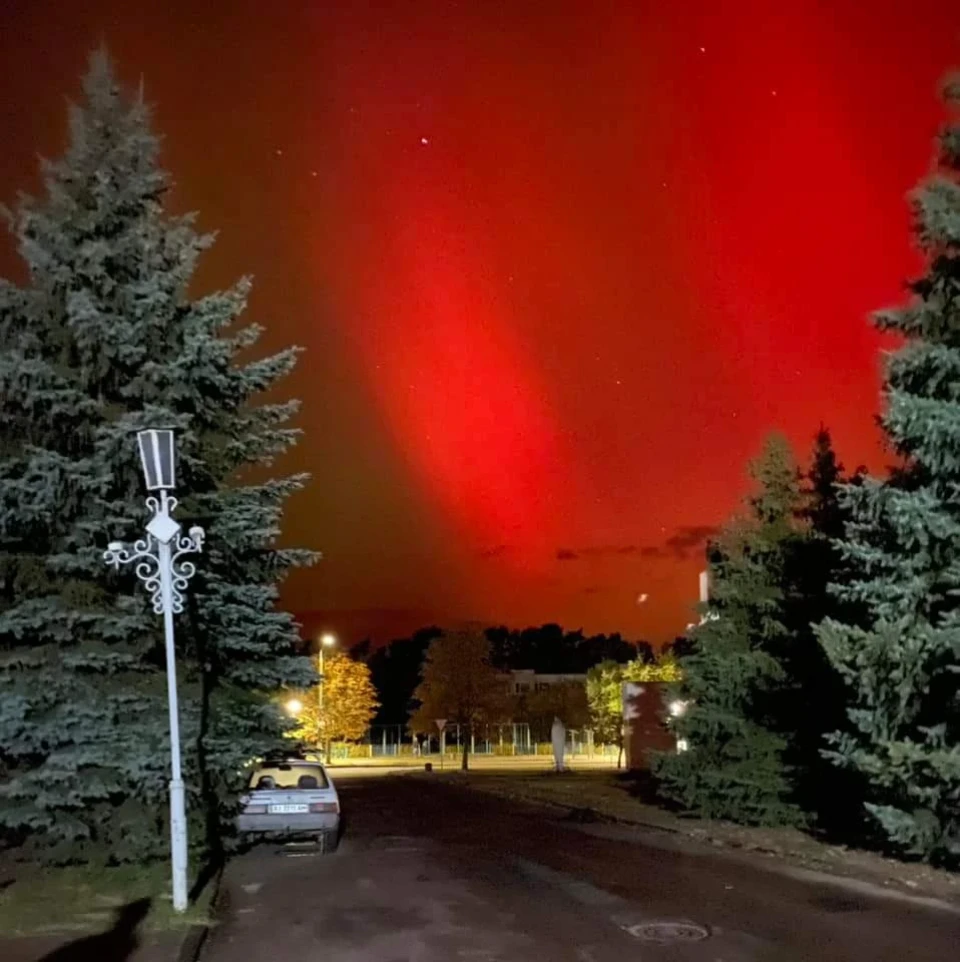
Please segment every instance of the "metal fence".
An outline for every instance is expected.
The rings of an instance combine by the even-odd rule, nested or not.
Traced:
[[[460,725],[448,724],[442,734],[438,732],[425,737],[415,738],[401,725],[373,726],[359,743],[334,745],[331,750],[332,758],[363,757],[423,757],[438,756],[441,752],[453,755],[461,753],[465,738],[470,740],[469,749],[471,754],[494,756],[526,756],[552,753],[552,745],[548,742],[533,742],[529,723],[505,723],[478,727],[471,737]],[[566,731],[566,754],[591,757],[617,751],[616,746],[596,745],[592,729]]]

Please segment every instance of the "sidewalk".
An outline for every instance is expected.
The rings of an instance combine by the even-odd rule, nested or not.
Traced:
[[[512,776],[494,773],[452,773],[444,777],[465,787],[522,802],[567,809],[571,816],[585,822],[605,822],[658,832],[690,845],[695,844],[753,859],[776,860],[796,873],[810,871],[858,881],[917,897],[939,899],[960,909],[960,875],[921,864],[904,862],[871,852],[827,844],[795,829],[771,829],[684,818],[631,797],[627,785],[611,773],[593,771],[556,775],[519,772]]]

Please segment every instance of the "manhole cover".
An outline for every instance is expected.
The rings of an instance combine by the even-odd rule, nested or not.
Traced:
[[[690,922],[659,921],[641,923],[625,927],[626,931],[634,937],[643,941],[660,943],[701,941],[709,937],[709,931],[706,927]]]

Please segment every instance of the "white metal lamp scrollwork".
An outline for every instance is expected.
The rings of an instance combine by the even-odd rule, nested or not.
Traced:
[[[175,487],[175,444],[173,430],[153,429],[139,432],[137,436],[147,490],[151,492],[145,501],[153,516],[146,526],[147,537],[128,546],[120,542],[111,542],[104,554],[105,563],[115,568],[130,564],[150,595],[154,612],[163,616],[164,623],[171,753],[170,809],[171,813],[172,892],[174,909],[181,912],[187,909],[187,829],[184,786],[181,767],[178,702],[175,657],[173,615],[183,611],[184,596],[189,580],[196,572],[196,565],[182,556],[201,552],[204,540],[204,530],[198,526],[191,527],[186,535],[181,534],[180,524],[170,516],[179,502],[170,492]]]

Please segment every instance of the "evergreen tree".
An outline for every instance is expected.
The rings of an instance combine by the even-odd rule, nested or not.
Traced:
[[[960,861],[960,705],[957,700],[960,665],[960,411],[960,120],[955,116],[941,135],[938,171],[912,194],[917,242],[927,261],[926,273],[909,286],[914,297],[907,306],[880,312],[874,319],[879,329],[897,333],[907,342],[888,357],[885,375],[886,407],[880,423],[905,468],[885,482],[870,478],[844,488],[841,497],[853,516],[841,548],[853,571],[834,586],[840,599],[863,607],[865,622],[845,617],[827,618],[818,628],[820,642],[850,688],[849,728],[833,735],[830,759],[863,775],[868,782],[867,808],[895,848],[930,861]],[[946,88],[948,104],[960,110],[960,78]]]
[[[686,711],[673,721],[678,736],[686,743],[686,751],[656,755],[652,762],[661,795],[697,816],[758,824],[785,824],[799,821],[799,811],[790,801],[791,787],[783,758],[787,742],[764,722],[770,696],[783,683],[783,673],[775,653],[789,632],[784,622],[783,577],[787,547],[795,535],[799,494],[796,468],[786,440],[773,435],[751,468],[756,490],[746,501],[746,517],[730,522],[710,552],[711,597],[703,623],[692,632],[693,651],[683,659],[684,682],[671,689],[671,696],[686,703]]]
[[[160,626],[132,572],[111,574],[102,561],[107,541],[141,537],[146,514],[132,433],[147,425],[178,430],[180,522],[205,524],[209,544],[178,625],[185,777],[194,793],[189,802],[194,818],[206,810],[209,841],[216,840],[243,762],[286,728],[265,692],[287,685],[303,688],[315,679],[310,662],[295,655],[296,625],[274,607],[277,580],[290,565],[310,561],[310,553],[275,549],[283,502],[306,478],[238,483],[238,471],[270,462],[295,442],[297,432],[285,425],[297,408],[294,402],[255,405],[255,399],[295,365],[296,349],[256,361],[241,359],[260,334],[257,326],[237,327],[250,284],[192,301],[187,290],[199,257],[213,237],[196,233],[193,216],[170,216],[163,207],[169,179],[158,165],[158,145],[144,100],[121,92],[103,52],[92,57],[81,106],[70,109],[70,143],[62,161],[43,164],[44,199],[22,198],[10,223],[28,272],[24,285],[0,285],[0,389],[5,413],[0,428],[0,752],[9,777],[0,794],[0,824],[64,857],[82,857],[87,846],[117,859],[140,859],[165,848],[166,788],[169,761]]]
[[[843,465],[838,460],[829,430],[822,426],[815,437],[810,466],[803,480],[802,500],[797,517],[803,528],[788,542],[783,576],[785,625],[789,628],[776,654],[783,673],[783,681],[770,696],[767,711],[769,723],[787,742],[784,758],[792,772],[796,800],[802,809],[815,815],[821,827],[848,838],[860,830],[861,788],[855,778],[839,778],[836,770],[823,756],[827,735],[845,724],[846,698],[843,681],[826,656],[814,633],[814,624],[841,611],[840,602],[829,594],[828,585],[842,577],[842,559],[835,543],[845,529],[847,513],[839,498],[839,485],[845,481]]]

